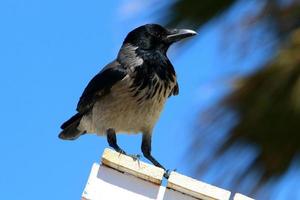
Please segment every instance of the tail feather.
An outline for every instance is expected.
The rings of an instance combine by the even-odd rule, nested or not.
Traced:
[[[68,120],[61,125],[61,129],[64,129],[60,132],[59,137],[60,139],[69,140],[74,140],[78,138],[81,135],[85,133],[85,131],[79,130],[78,127],[80,123],[80,121],[83,115],[79,113],[77,113]]]

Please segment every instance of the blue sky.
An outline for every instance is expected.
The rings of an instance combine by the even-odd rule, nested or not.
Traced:
[[[127,32],[144,23],[157,22],[158,18],[145,11],[149,3],[135,0],[129,1],[69,1],[10,0],[0,2],[0,22],[1,26],[0,39],[0,71],[2,76],[0,80],[1,96],[0,102],[1,110],[1,126],[0,155],[2,159],[0,167],[0,181],[1,199],[79,199],[88,177],[89,172],[93,162],[98,162],[104,149],[107,145],[106,138],[93,135],[87,135],[71,142],[59,140],[57,136],[60,130],[59,125],[75,113],[75,107],[83,89],[91,78],[106,64],[114,59]],[[172,47],[169,52],[169,56],[177,72],[180,86],[180,96],[170,98],[154,131],[153,146],[153,154],[165,167],[190,175],[192,171],[184,158],[194,133],[196,118],[201,110],[206,108],[214,102],[228,90],[230,84],[229,75],[250,72],[265,55],[260,51],[245,62],[240,60],[239,64],[241,70],[237,71],[232,65],[236,62],[230,54],[224,55],[219,53],[220,27],[216,27],[211,23],[200,30],[198,38]],[[120,135],[118,139],[120,144],[128,153],[140,153],[141,135]],[[205,180],[209,182],[213,180],[213,175],[207,174]]]

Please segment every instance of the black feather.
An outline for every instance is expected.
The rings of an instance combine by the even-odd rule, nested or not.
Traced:
[[[152,94],[150,98],[153,98],[157,92],[160,85],[159,82],[157,82]]]
[[[68,120],[62,124],[60,128],[63,129],[64,129],[76,121],[78,121],[79,118],[80,120],[83,115],[80,113],[78,113],[73,116]]]
[[[78,113],[77,113],[68,120],[61,125],[61,129],[63,129],[59,135],[59,138],[66,140],[73,140],[77,138],[81,135],[85,133],[85,131],[79,130],[78,127],[80,123],[81,119],[83,115],[84,114]]]
[[[170,92],[169,97],[172,95],[176,96],[177,95],[179,94],[179,86],[177,82],[173,89],[171,93]]]
[[[149,53],[149,51],[145,51],[141,49],[136,49],[136,55],[143,59],[143,64],[135,68],[134,71],[133,82],[130,88],[135,90],[134,91],[133,97],[138,96],[142,90],[147,90],[149,91],[143,92],[143,96],[139,97],[138,101],[145,100],[149,99],[154,97],[156,93],[160,94],[164,94],[171,83],[175,81],[176,74],[174,69],[171,63],[165,54],[161,52],[157,51],[153,51]],[[158,81],[157,78],[155,78],[158,77]]]
[[[124,67],[116,61],[113,62],[109,64],[90,81],[84,91],[77,105],[77,111],[81,113],[84,113],[90,110],[96,101],[100,98],[108,93],[113,85],[124,78],[125,77],[127,73]]]

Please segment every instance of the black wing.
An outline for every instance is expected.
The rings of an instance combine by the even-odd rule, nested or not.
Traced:
[[[94,104],[99,98],[108,93],[113,85],[124,78],[127,74],[125,68],[120,64],[116,61],[113,61],[113,62],[109,64],[102,70],[89,82],[82,95],[77,105],[77,109],[76,110],[80,113],[84,113],[92,108]]]

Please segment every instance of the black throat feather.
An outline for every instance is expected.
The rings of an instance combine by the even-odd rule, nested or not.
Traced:
[[[176,74],[174,69],[171,63],[165,54],[160,51],[144,51],[136,48],[136,55],[143,59],[143,64],[134,68],[133,82],[130,88],[133,93],[133,97],[138,97],[138,102],[150,99],[156,96],[160,97],[163,96],[169,96],[166,91],[172,90],[171,86],[176,82]]]

